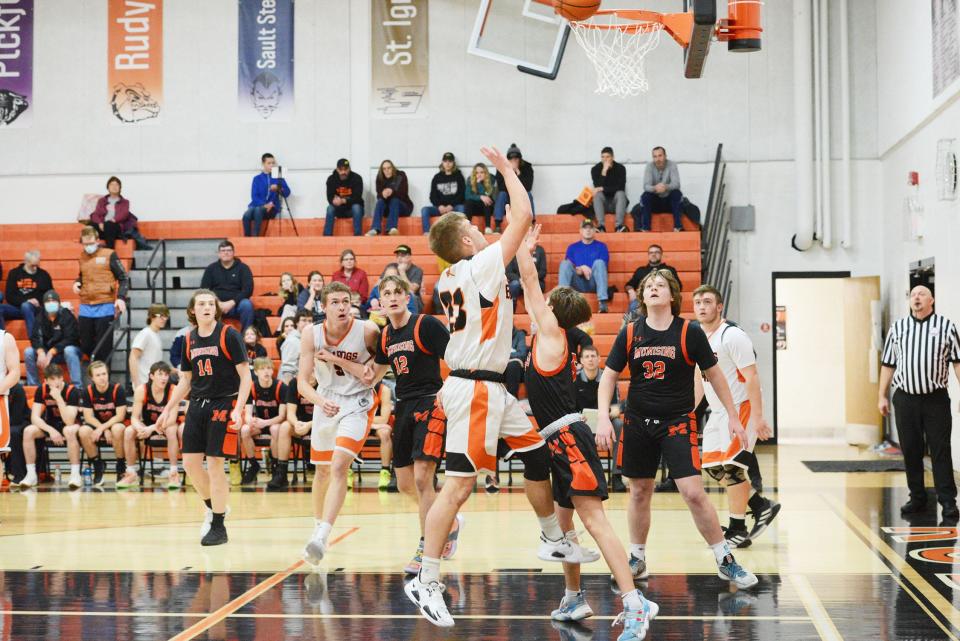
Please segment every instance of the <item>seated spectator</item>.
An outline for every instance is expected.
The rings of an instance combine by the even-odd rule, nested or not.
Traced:
[[[592,167],[591,172],[593,187],[593,208],[594,216],[598,223],[598,231],[605,231],[605,213],[612,207],[615,213],[615,232],[626,232],[625,217],[628,201],[626,195],[626,170],[624,166],[614,160],[614,153],[612,148],[608,146],[601,150],[601,161]]]
[[[326,190],[328,205],[325,216],[324,229],[324,236],[332,236],[336,218],[352,218],[354,236],[360,236],[362,232],[362,223],[364,212],[363,189],[363,181],[360,175],[352,171],[348,159],[342,158],[337,161],[336,168],[326,180]]]
[[[79,262],[79,275],[72,290],[80,297],[79,321],[80,345],[84,353],[93,360],[106,361],[112,349],[112,328],[114,319],[126,311],[125,299],[129,282],[123,265],[115,251],[99,245],[96,229],[86,226],[81,232],[80,241],[83,247]]]
[[[682,283],[675,268],[663,262],[662,263],[663,252],[662,247],[657,244],[651,244],[648,248],[648,261],[647,265],[638,267],[626,284],[625,289],[629,299],[629,312],[633,312],[637,310],[639,306],[639,302],[637,290],[641,281],[652,271],[662,269],[670,271],[673,275],[682,290]]]
[[[255,484],[260,468],[256,455],[255,438],[264,433],[270,437],[271,457],[278,459],[278,436],[286,420],[286,405],[287,391],[283,381],[275,381],[272,361],[265,357],[256,359],[253,366],[254,379],[245,413],[245,421],[240,431],[240,439],[242,456],[247,459],[247,465],[242,477],[241,485]]]
[[[244,237],[259,236],[263,220],[273,219],[280,212],[280,194],[286,199],[292,193],[284,179],[273,178],[271,174],[273,169],[277,165],[273,154],[266,153],[261,156],[262,171],[253,178],[251,184],[251,200],[242,218]]]
[[[360,304],[364,303],[367,299],[369,294],[369,285],[367,273],[363,270],[357,267],[357,263],[356,256],[352,249],[346,249],[341,252],[340,259],[341,269],[333,273],[331,278],[331,282],[340,282],[348,286],[353,292],[357,292],[360,296]]]
[[[395,276],[399,277],[400,275],[397,263],[388,263],[381,274],[380,279],[370,292],[370,296],[366,304],[361,307],[361,311],[368,313],[371,311],[378,311],[382,309],[380,302],[380,285],[387,276]],[[407,308],[413,313],[416,313],[416,303],[413,297],[409,295]]]
[[[413,312],[418,313],[422,310],[423,304],[420,295],[423,278],[423,270],[418,266],[412,262],[412,251],[410,247],[404,243],[395,247],[394,254],[398,268],[399,275],[407,281],[409,286],[410,297],[415,306]]]
[[[281,303],[277,310],[276,315],[282,318],[289,317],[293,317],[299,309],[298,301],[300,295],[304,288],[290,272],[282,272],[280,279],[278,295],[281,299]]]
[[[46,365],[43,372],[45,383],[36,389],[32,409],[30,425],[24,430],[22,443],[26,470],[26,474],[20,483],[20,487],[25,489],[37,485],[38,481],[36,470],[37,450],[36,441],[49,438],[54,446],[61,447],[66,445],[70,467],[69,488],[76,489],[82,486],[80,471],[80,450],[78,418],[82,404],[80,389],[76,384],[65,384],[62,370],[58,364]]]
[[[314,322],[321,322],[323,315],[323,310],[321,293],[325,283],[324,277],[320,272],[315,270],[310,272],[308,276],[308,286],[300,292],[297,303],[298,311],[306,309],[313,314]]]
[[[533,218],[535,221],[536,215],[532,193],[534,174],[533,166],[523,159],[520,150],[514,142],[508,149],[506,155],[522,184],[527,191],[533,213]],[[505,215],[505,207],[510,201],[504,178],[498,171],[496,175],[497,193],[494,206],[495,232],[500,234],[502,221]]]
[[[35,386],[40,384],[38,371],[46,369],[51,363],[65,364],[69,372],[71,381],[76,385],[82,385],[82,373],[81,366],[82,352],[79,346],[79,324],[71,311],[61,306],[60,298],[56,291],[52,289],[46,292],[43,297],[44,313],[40,315],[31,336],[31,346],[25,349],[24,354],[27,378],[27,385]]]
[[[607,313],[609,252],[605,243],[595,240],[596,229],[591,218],[582,221],[580,231],[581,241],[571,244],[567,249],[565,257],[559,267],[559,285],[572,287],[581,293],[596,292],[598,299],[600,313]]]
[[[519,269],[516,257],[514,257],[505,269],[510,295],[514,302],[514,308],[517,302],[523,295],[523,290],[520,279]],[[542,291],[546,292],[547,260],[544,248],[538,242],[534,251],[534,260],[537,270],[539,283]]]
[[[172,341],[169,353],[171,368],[171,381],[177,378],[177,371],[180,366],[185,338],[189,332],[196,328],[197,326],[189,323],[179,330]]]
[[[376,189],[377,199],[374,211],[372,227],[367,233],[368,237],[382,233],[382,220],[386,212],[388,235],[398,235],[399,216],[407,217],[411,215],[413,208],[413,204],[408,195],[408,182],[405,172],[398,170],[390,160],[384,160],[381,164],[376,179]]]
[[[122,489],[127,486],[120,485],[125,471],[125,461],[123,448],[126,413],[126,395],[119,384],[110,382],[108,369],[105,363],[93,360],[88,367],[88,374],[92,382],[83,392],[83,423],[79,431],[79,440],[93,468],[93,487],[102,487],[106,463],[100,457],[98,443],[102,437],[114,448],[116,459],[117,488]]]
[[[422,225],[424,234],[429,234],[431,217],[443,215],[451,211],[464,212],[465,188],[465,182],[462,174],[456,164],[454,153],[447,152],[443,154],[440,169],[432,178],[429,198],[432,205],[423,207],[421,211]]]
[[[177,490],[182,486],[178,467],[179,455],[179,443],[182,436],[183,424],[177,422],[177,412],[172,412],[168,415],[164,424],[159,424],[158,420],[170,398],[174,385],[170,380],[171,366],[162,360],[153,363],[150,367],[147,382],[134,388],[134,398],[130,425],[125,428],[123,435],[123,449],[126,460],[126,474],[119,484],[130,488],[139,481],[139,467],[137,455],[140,443],[156,435],[166,438],[166,448],[170,465],[167,483],[168,489]]]
[[[286,384],[297,375],[299,363],[300,341],[302,331],[313,322],[313,314],[306,310],[301,310],[296,317],[296,325],[291,328],[289,318],[284,323],[284,333],[282,343],[278,342],[278,349],[280,350],[281,360],[278,377]]]
[[[242,328],[252,325],[254,320],[254,309],[250,299],[254,290],[254,280],[250,268],[235,256],[234,244],[228,240],[222,240],[218,247],[218,260],[208,265],[203,274],[201,282],[201,288],[212,290],[218,297],[224,318],[239,318]]]
[[[138,219],[130,211],[130,202],[120,194],[122,186],[120,179],[115,176],[111,176],[106,185],[108,193],[97,201],[96,207],[90,218],[90,225],[97,229],[100,239],[104,241],[107,248],[114,249],[117,238],[134,239],[137,250],[148,250],[152,248],[140,233],[137,226]]]
[[[473,168],[471,175],[466,184],[464,211],[467,217],[471,219],[475,216],[484,216],[484,233],[489,234],[493,231],[491,226],[494,212],[494,206],[497,195],[497,184],[491,176],[487,167],[484,163],[477,163]]]
[[[314,405],[299,394],[297,378],[295,375],[287,385],[286,412],[287,419],[280,429],[277,440],[277,462],[274,468],[273,478],[267,485],[267,491],[277,491],[286,489],[289,485],[288,478],[288,464],[294,438],[309,438],[312,429]],[[315,376],[312,371],[309,378],[310,385],[315,388],[317,383]]]
[[[147,382],[152,365],[163,360],[162,343],[160,332],[166,325],[169,319],[170,312],[166,305],[159,303],[153,303],[148,310],[148,325],[139,331],[132,343],[128,363],[131,380],[134,389]]]
[[[577,396],[577,406],[579,410],[590,409],[598,409],[598,390],[601,372],[600,365],[600,359],[598,351],[592,344],[581,349],[580,358],[581,369],[574,379]],[[619,391],[615,385],[610,408],[610,417],[613,423],[616,436],[611,454],[614,461],[617,461],[617,452],[620,436],[623,426],[619,394]],[[615,474],[613,479],[614,491],[626,491],[620,474]]]
[[[504,384],[508,392],[515,397],[518,397],[520,385],[523,381],[524,377],[524,368],[529,350],[526,344],[527,332],[514,326],[512,333],[512,337],[510,358],[504,372]]]
[[[267,351],[262,342],[262,337],[258,329],[253,324],[244,330],[243,335],[243,339],[247,354],[248,362],[252,365],[257,358],[267,358]]]
[[[52,281],[49,273],[39,267],[40,257],[39,249],[25,252],[23,263],[8,272],[5,298],[0,298],[0,329],[5,329],[5,321],[19,319],[25,322],[28,337],[32,335],[38,316],[42,314],[42,299],[44,294],[52,288]]]
[[[652,213],[673,213],[674,231],[682,231],[682,204],[683,196],[680,190],[680,178],[676,163],[667,159],[665,149],[659,145],[652,150],[653,160],[646,165],[644,177],[644,189],[640,203],[632,209],[631,214],[634,220],[634,230],[644,232],[650,230]]]
[[[27,404],[25,390],[18,382],[9,389],[6,394],[10,433],[10,450],[5,471],[0,463],[0,487],[6,486],[6,474],[9,473],[13,480],[13,485],[19,485],[27,473],[23,450],[23,441],[25,431],[30,424],[30,410]]]

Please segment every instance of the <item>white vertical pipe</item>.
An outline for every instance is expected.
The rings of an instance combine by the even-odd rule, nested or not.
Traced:
[[[823,174],[821,168],[823,162],[821,140],[822,125],[821,121],[822,115],[820,95],[822,90],[821,79],[821,57],[822,53],[820,41],[819,18],[821,10],[820,0],[813,0],[812,7],[812,18],[813,52],[812,58],[813,72],[813,105],[814,127],[813,131],[814,147],[814,228],[815,236],[819,241],[823,236],[822,182]]]
[[[852,208],[851,133],[850,106],[850,72],[849,49],[848,16],[848,0],[839,0],[840,18],[839,22],[840,36],[840,87],[842,154],[841,172],[842,190],[842,197],[840,209],[840,243],[843,248],[852,248],[852,224],[854,213]]]
[[[831,174],[832,169],[831,156],[830,74],[829,39],[829,0],[820,0],[819,24],[821,52],[820,62],[821,66],[820,78],[821,84],[820,98],[821,108],[821,162],[820,169],[822,176],[821,208],[822,212],[822,233],[820,237],[822,246],[826,249],[832,248],[833,236]]]
[[[812,45],[813,32],[811,10],[812,0],[793,0],[793,48],[794,108],[796,197],[796,231],[792,246],[803,252],[812,246],[814,219],[813,110]]]

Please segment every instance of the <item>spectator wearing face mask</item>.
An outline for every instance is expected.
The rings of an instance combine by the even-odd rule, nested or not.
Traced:
[[[31,338],[31,345],[24,352],[28,385],[35,386],[40,384],[38,372],[51,364],[66,364],[72,382],[78,385],[82,383],[82,371],[81,366],[82,352],[79,346],[79,328],[77,320],[69,309],[63,308],[58,293],[51,289],[44,294],[43,301],[44,312],[38,317]]]
[[[99,246],[97,229],[85,226],[81,232],[82,252],[79,259],[79,275],[73,286],[74,293],[80,295],[79,324],[81,349],[93,360],[107,361],[113,344],[107,335],[111,330],[113,319],[126,312],[125,298],[128,285],[127,275],[121,262],[114,250]]]

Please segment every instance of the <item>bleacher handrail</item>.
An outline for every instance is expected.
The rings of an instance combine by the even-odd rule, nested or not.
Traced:
[[[157,303],[156,297],[157,291],[156,281],[158,276],[162,276],[161,288],[162,290],[162,303],[167,304],[167,264],[166,243],[166,239],[160,239],[156,244],[152,252],[148,258],[145,268],[147,285],[151,292],[151,303]],[[160,261],[159,265],[154,266],[154,263],[159,251]]]

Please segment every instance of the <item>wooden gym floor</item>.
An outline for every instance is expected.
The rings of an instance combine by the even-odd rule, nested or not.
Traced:
[[[231,492],[230,544],[203,549],[198,542],[199,502],[192,490],[70,491],[46,486],[37,491],[0,493],[0,641],[205,639],[251,641],[307,639],[554,639],[574,641],[615,639],[621,629],[609,627],[620,608],[602,561],[584,568],[584,587],[596,616],[582,625],[560,627],[548,618],[564,592],[559,565],[540,563],[535,556],[538,528],[521,491],[475,494],[465,506],[467,523],[456,558],[442,566],[456,628],[446,633],[425,622],[402,593],[402,568],[414,550],[418,535],[414,508],[399,496],[362,488],[349,495],[322,572],[313,572],[300,561],[300,550],[313,529],[308,493],[265,494],[262,480],[257,489]],[[957,529],[937,527],[933,511],[908,523],[898,513],[907,496],[903,473],[812,474],[801,461],[865,457],[852,447],[781,446],[759,452],[767,494],[784,504],[776,523],[750,549],[737,551],[738,560],[762,578],[758,587],[740,593],[714,575],[714,562],[677,494],[657,494],[648,558],[652,575],[643,589],[662,609],[647,638],[651,640],[919,640],[960,639],[960,568],[955,569]],[[626,542],[625,495],[615,493],[606,505],[613,524]],[[711,493],[726,523],[726,498],[712,489]],[[367,488],[375,484],[375,474],[364,474]]]

